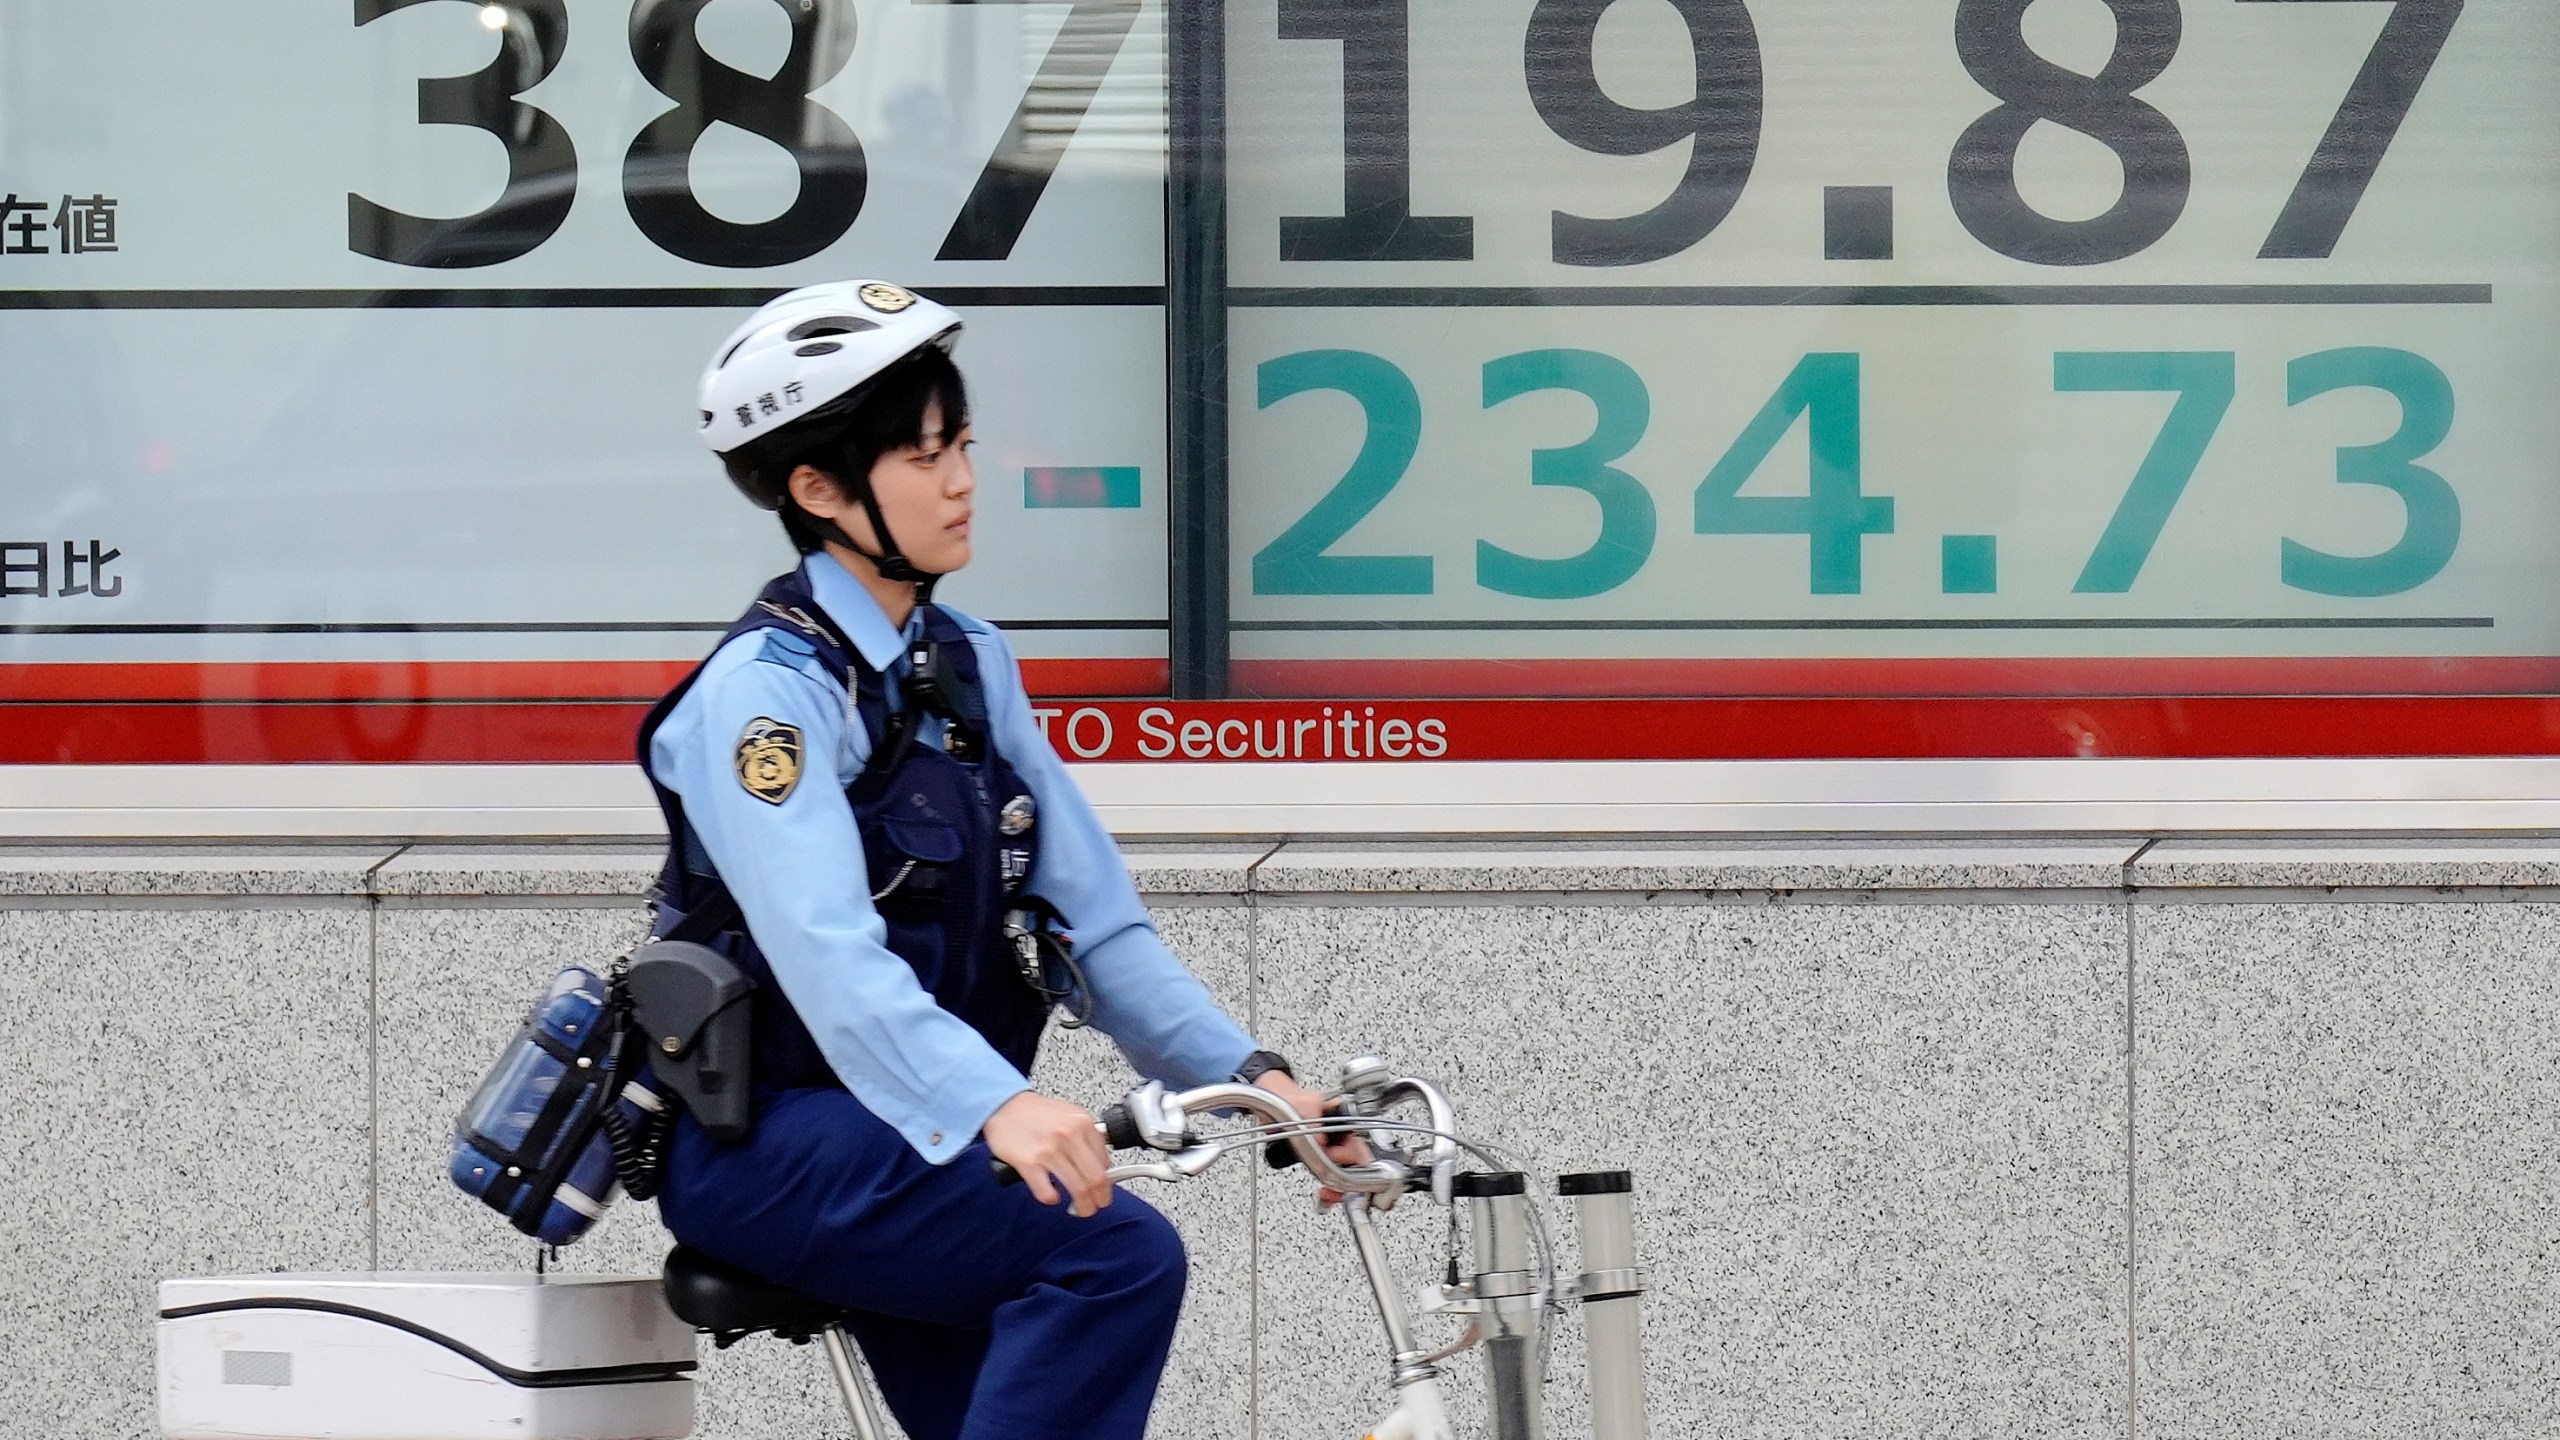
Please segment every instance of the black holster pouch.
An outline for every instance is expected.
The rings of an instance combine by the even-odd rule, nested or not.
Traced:
[[[644,946],[631,959],[626,983],[638,1029],[647,1039],[653,1073],[677,1096],[710,1138],[725,1145],[744,1138],[751,1127],[750,1081],[754,982],[733,961],[704,945],[667,938]]]

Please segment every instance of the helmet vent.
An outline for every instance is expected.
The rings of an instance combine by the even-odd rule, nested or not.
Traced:
[[[801,357],[816,357],[839,352],[843,347],[832,340],[820,340],[797,347],[794,353]]]
[[[855,334],[881,328],[877,323],[856,316],[834,315],[810,320],[793,327],[787,334],[787,339],[793,342],[801,342],[827,336]]]

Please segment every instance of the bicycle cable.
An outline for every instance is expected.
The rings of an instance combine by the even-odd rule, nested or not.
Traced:
[[[1301,1135],[1358,1134],[1367,1130],[1382,1130],[1446,1140],[1502,1171],[1521,1172],[1522,1166],[1501,1151],[1458,1134],[1418,1123],[1366,1117],[1325,1116],[1295,1121],[1264,1122],[1202,1138],[1198,1143],[1210,1145],[1221,1157],[1234,1150]],[[1562,1302],[1556,1286],[1557,1256],[1542,1208],[1534,1199],[1525,1207],[1539,1267],[1541,1311],[1551,1317],[1561,1314]]]

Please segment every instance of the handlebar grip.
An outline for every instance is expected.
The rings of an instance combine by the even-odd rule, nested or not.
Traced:
[[[1129,1149],[1140,1148],[1146,1144],[1125,1104],[1116,1103],[1105,1108],[1098,1117],[1104,1136],[1106,1145],[1113,1149]]]
[[[1303,1164],[1291,1141],[1286,1138],[1269,1140],[1263,1148],[1263,1158],[1267,1167],[1274,1170],[1284,1170]]]
[[[1125,1105],[1115,1103],[1102,1111],[1097,1119],[1107,1146],[1116,1149],[1141,1148],[1145,1143]],[[1008,1163],[999,1159],[989,1162],[992,1176],[999,1189],[1023,1183],[1023,1175]]]

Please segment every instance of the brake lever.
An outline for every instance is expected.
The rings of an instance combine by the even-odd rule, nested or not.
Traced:
[[[1195,1144],[1155,1159],[1130,1162],[1113,1167],[1105,1174],[1112,1183],[1128,1179],[1150,1179],[1173,1182],[1195,1177],[1204,1172],[1226,1153],[1222,1146]]]
[[[1190,1145],[1192,1136],[1189,1115],[1176,1104],[1173,1096],[1160,1081],[1150,1081],[1127,1095],[1117,1108],[1125,1117],[1134,1138],[1149,1148],[1169,1152],[1178,1152]]]

